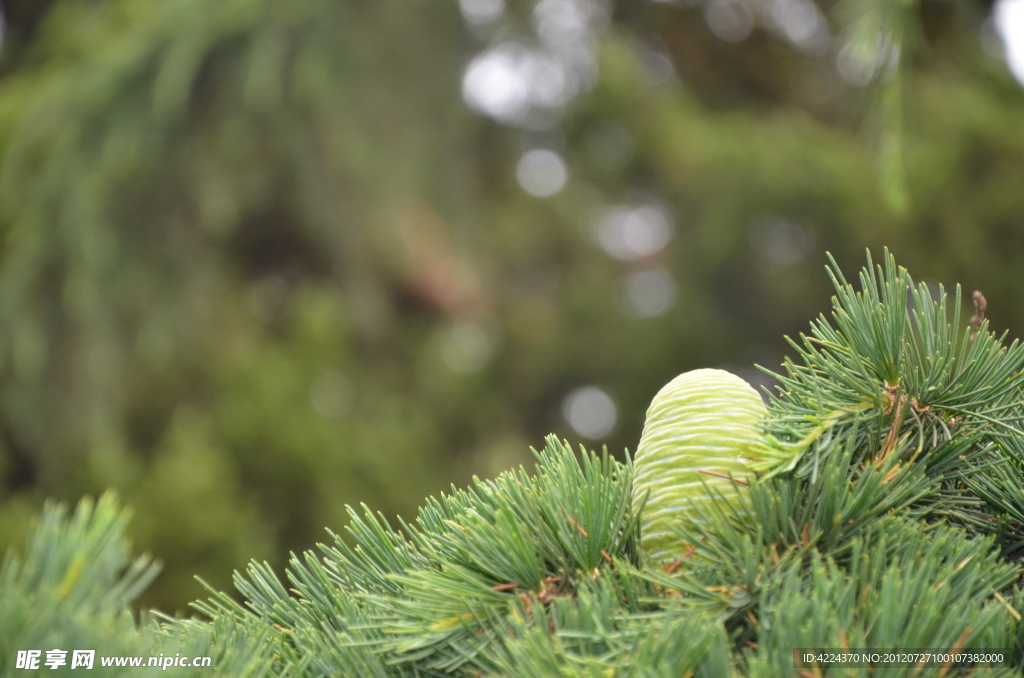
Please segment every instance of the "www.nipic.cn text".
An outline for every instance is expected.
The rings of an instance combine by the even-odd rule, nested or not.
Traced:
[[[173,656],[163,655],[146,657],[136,656],[101,656],[97,659],[95,650],[76,650],[70,651],[58,649],[44,651],[40,650],[18,650],[16,658],[16,669],[31,670],[45,667],[53,670],[67,665],[71,669],[92,669],[97,665],[103,667],[157,667],[163,670],[173,667],[211,667],[212,658],[199,656],[191,657],[178,654]]]

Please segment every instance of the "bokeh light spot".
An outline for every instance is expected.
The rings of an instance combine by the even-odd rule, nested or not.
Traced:
[[[646,205],[638,207],[616,207],[609,210],[600,220],[597,225],[597,236],[599,244],[610,255],[617,259],[628,261],[640,259],[656,254],[666,247],[672,236],[673,227],[669,216],[663,208],[655,205]]]
[[[641,54],[644,75],[653,85],[663,85],[669,82],[675,76],[675,69],[671,59],[667,54],[652,50],[644,50]]]
[[[568,170],[564,161],[558,153],[547,149],[533,149],[523,154],[516,168],[516,177],[522,189],[531,195],[543,198],[550,197],[560,192],[566,184],[568,177]]]
[[[505,8],[505,4],[504,0],[459,0],[459,6],[465,20],[469,23],[475,25],[486,25],[492,23],[503,15]]]
[[[532,16],[534,27],[539,37],[549,43],[555,44],[565,41],[574,41],[586,37],[589,32],[588,4],[571,0],[542,0],[535,7]]]
[[[772,6],[772,21],[781,31],[784,36],[793,44],[804,51],[812,53],[821,53],[828,47],[831,40],[831,36],[827,27],[827,22],[815,4],[809,0],[775,0]]]
[[[589,385],[576,389],[567,395],[563,402],[563,414],[570,427],[578,434],[589,439],[596,440],[604,438],[613,431],[617,421],[617,408],[612,398],[602,389],[596,386]]]
[[[666,269],[659,267],[657,268],[634,271],[627,274],[623,281],[620,308],[626,315],[638,318],[651,318],[663,315],[672,307],[676,297],[676,281]]]
[[[478,323],[468,320],[461,320],[454,323],[447,332],[442,343],[442,355],[446,364],[452,371],[462,374],[468,374],[476,372],[486,366],[490,359],[493,351],[494,343],[490,335]]]
[[[1020,83],[1024,85],[1024,0],[998,0],[993,9],[993,16],[996,28],[1004,43],[1006,60],[1011,71]]]
[[[705,19],[710,29],[721,39],[728,42],[741,42],[751,35],[754,27],[754,16],[750,9],[741,0],[713,0],[707,6],[705,12]]]
[[[489,48],[474,57],[467,67],[462,80],[462,95],[469,107],[502,123],[528,129],[551,125],[550,117],[559,115],[559,109],[596,83],[597,71],[597,29],[603,24],[604,12],[599,5],[589,0],[542,0],[533,8],[532,21],[537,40],[512,41]],[[499,17],[505,2],[496,0],[460,0],[463,13],[470,24],[482,25]]]
[[[520,45],[513,43],[478,54],[470,63],[463,78],[462,91],[464,99],[471,108],[495,118],[510,120],[521,116],[530,106],[530,82],[527,68],[528,52]]]
[[[884,79],[891,78],[896,71],[900,60],[901,51],[898,45],[891,45],[882,40],[876,45],[866,45],[860,42],[849,42],[840,49],[836,56],[836,66],[840,75],[847,83],[856,87],[862,87],[868,85],[877,77]]]

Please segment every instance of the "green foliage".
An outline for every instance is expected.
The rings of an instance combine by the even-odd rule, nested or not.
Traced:
[[[134,654],[139,645],[129,641],[135,626],[127,606],[153,579],[160,568],[145,557],[130,559],[130,547],[121,536],[128,519],[127,513],[117,508],[112,496],[104,496],[95,506],[88,500],[82,502],[70,518],[62,507],[51,505],[46,508],[28,544],[23,559],[9,551],[0,570],[0,668],[6,675],[13,673],[16,650],[64,648],[94,649],[109,654]]]
[[[14,650],[77,643],[111,654],[178,652],[215,657],[215,675],[682,675],[781,674],[792,643],[1019,645],[1016,614],[1024,605],[1006,577],[1024,549],[1024,445],[1020,395],[1021,347],[991,334],[985,320],[964,328],[959,290],[947,299],[932,280],[960,279],[987,292],[997,324],[1024,333],[1022,92],[1001,63],[978,48],[981,6],[852,0],[836,5],[836,47],[809,57],[761,32],[739,46],[716,39],[698,12],[669,3],[619,3],[598,34],[599,73],[591,93],[555,112],[550,133],[506,129],[473,116],[459,99],[458,82],[469,54],[507,40],[530,41],[531,2],[514,2],[490,34],[465,26],[454,2],[314,0],[6,0],[7,40],[0,64],[0,550],[20,537],[45,496],[71,498],[116,487],[136,509],[132,538],[167,563],[165,574],[135,599],[154,572],[119,536],[126,519],[107,498],[68,517],[48,506],[22,560],[6,559],[0,578],[0,670],[10,674]],[[577,466],[560,441],[541,453],[537,478],[517,471],[428,502],[417,520],[393,530],[383,515],[412,516],[422,495],[521,463],[529,443],[551,430],[571,436],[557,405],[576,384],[596,382],[612,394],[621,413],[609,449],[635,445],[649,397],[674,374],[699,366],[771,363],[786,349],[778,337],[821,310],[813,253],[829,248],[846,268],[865,246],[889,243],[930,282],[916,285],[888,259],[865,272],[859,293],[839,275],[835,315],[815,322],[781,377],[766,449],[772,457],[736,512],[712,506],[701,523],[674,526],[693,554],[669,573],[643,562],[628,501],[630,466],[585,453]],[[593,244],[605,208],[663,204],[675,220],[674,240],[664,251],[631,262],[614,259]],[[514,183],[517,153],[536,144],[559,148],[571,171],[567,187],[549,201],[526,196]],[[130,603],[174,609],[196,595],[195,571],[221,589],[232,568],[252,557],[271,559],[236,580],[246,604],[220,594],[200,606],[202,620],[131,618]],[[628,287],[652,272],[668,275],[675,304],[659,317],[636,317]],[[319,554],[294,558],[284,585],[274,572],[360,501],[383,511],[354,513],[347,532]],[[874,78],[867,90],[845,86],[832,65],[846,47],[853,64]],[[660,83],[649,66],[665,56],[679,76]],[[940,602],[958,611],[935,624]],[[862,607],[855,591],[879,592]]]
[[[955,312],[948,326],[943,295],[933,302],[923,287],[909,307],[910,278],[887,253],[884,267],[865,269],[857,292],[836,272],[835,327],[822,317],[798,346],[804,365],[790,362],[770,405],[765,438],[784,459],[771,473],[750,478],[749,492],[730,494],[708,487],[715,500],[678,508],[672,527],[690,548],[670,564],[650,562],[639,544],[640,513],[631,506],[633,466],[549,437],[532,476],[521,468],[426,501],[416,520],[393,528],[382,514],[350,509],[349,538],[290,559],[286,585],[268,564],[254,562],[234,579],[243,602],[218,591],[194,606],[202,617],[186,620],[163,615],[135,624],[127,605],[155,572],[145,557],[129,563],[121,535],[126,517],[107,496],[94,508],[86,501],[70,519],[56,506],[47,509],[23,564],[9,556],[0,577],[0,637],[5,656],[26,646],[91,642],[108,654],[189,652],[214,657],[216,676],[456,676],[641,678],[825,675],[883,676],[1018,675],[1024,658],[1018,517],[1024,504],[1017,418],[1020,350],[992,335],[979,317],[963,329]],[[1007,661],[974,669],[958,665],[804,666],[793,649],[1001,651]],[[917,414],[905,420],[900,403]]]
[[[948,4],[852,0],[827,11],[837,40],[820,54],[804,53],[760,28],[743,44],[725,44],[705,25],[704,12],[669,3],[619,3],[592,37],[598,60],[590,92],[550,114],[550,131],[511,129],[474,115],[461,101],[459,81],[471,56],[510,40],[534,46],[533,0],[513,0],[493,28],[467,27],[456,2],[410,3],[399,0],[6,0],[9,35],[0,67],[0,546],[18,541],[48,495],[68,500],[114,487],[137,510],[131,537],[167,564],[140,602],[177,610],[198,594],[195,571],[219,588],[251,556],[283,568],[289,551],[310,548],[323,525],[344,522],[346,505],[366,502],[389,516],[414,517],[419,497],[524,463],[528,448],[550,431],[577,440],[558,406],[576,386],[604,387],[618,405],[618,426],[605,441],[613,452],[635,445],[650,396],[673,375],[697,367],[775,364],[786,348],[779,338],[824,308],[814,262],[826,247],[848,268],[866,245],[890,244],[929,281],[959,279],[988,293],[997,324],[1024,333],[1024,262],[1020,261],[1024,137],[1019,133],[1020,87],[977,43],[977,18]],[[663,251],[634,261],[616,259],[596,245],[595,231],[610,208],[665,207],[675,229]],[[543,201],[520,191],[514,171],[522,150],[538,145],[559,149],[571,172],[563,192]],[[664,282],[671,305],[655,318],[638,315],[629,294],[651,280]],[[867,90],[845,85],[834,65],[846,44],[876,78]],[[1012,516],[1013,502],[985,483],[1010,466],[963,479]],[[882,185],[900,212],[882,201],[872,158],[883,159]],[[678,77],[652,77],[666,56]]]
[[[148,556],[130,557],[131,546],[122,535],[130,516],[109,493],[95,503],[84,499],[70,517],[63,506],[49,503],[31,534],[23,558],[9,550],[0,571],[0,674],[21,675],[25,671],[15,669],[18,650],[42,650],[62,649],[68,652],[66,665],[46,674],[75,676],[82,668],[70,669],[70,650],[96,650],[93,670],[109,676],[161,675],[160,668],[101,666],[100,657],[176,655],[214,657],[216,669],[175,669],[187,676],[209,675],[254,678],[267,675],[271,667],[265,630],[255,625],[226,618],[207,625],[186,621],[161,626],[153,619],[137,623],[129,605],[156,576],[160,568]]]
[[[895,525],[880,529],[877,540],[856,540],[846,569],[812,555],[809,567],[794,566],[782,578],[775,590],[764,594],[760,609],[771,611],[759,619],[758,653],[750,659],[751,675],[792,675],[793,648],[861,648],[873,651],[888,649],[958,648],[962,649],[1001,648],[1010,653],[1016,645],[1014,618],[1006,606],[991,598],[992,592],[1011,585],[1020,575],[1018,566],[1001,561],[990,539],[972,539],[962,532],[942,527],[928,528],[894,519]],[[875,667],[874,675],[897,676],[918,675],[916,665]],[[867,676],[872,672],[862,666],[848,675]],[[1006,675],[1017,675],[1007,665],[1003,668]]]
[[[349,530],[357,545],[353,549],[337,538],[335,548],[325,548],[326,568],[359,605],[366,625],[378,634],[379,647],[393,653],[395,660],[424,671],[452,671],[468,663],[480,669],[490,661],[481,638],[499,638],[514,618],[521,625],[534,607],[569,595],[613,564],[616,559],[636,560],[637,525],[630,508],[630,468],[608,458],[585,454],[580,467],[567,446],[552,438],[539,460],[537,477],[530,478],[522,471],[505,473],[493,481],[477,481],[473,488],[430,500],[414,524],[405,526],[405,536],[392,530],[381,516],[353,514]],[[255,566],[249,569],[249,581],[239,580],[237,586],[246,593],[259,591],[257,612],[270,618],[282,591],[268,568]],[[307,556],[305,561],[291,560],[292,584],[302,583],[312,592],[318,563]],[[289,628],[304,621],[300,618],[283,616],[276,622]]]
[[[772,418],[767,429],[766,450],[776,468],[768,476],[785,469],[815,485],[829,455],[842,450],[847,457],[840,468],[854,468],[853,475],[877,487],[874,498],[865,494],[863,506],[885,506],[888,501],[913,501],[919,509],[981,532],[999,533],[1010,553],[1020,548],[1020,524],[1013,516],[1022,499],[1012,491],[1024,460],[1020,455],[1024,347],[1017,340],[1009,344],[988,330],[983,297],[969,327],[961,324],[958,286],[950,320],[945,291],[940,286],[934,299],[927,285],[916,286],[887,252],[884,269],[872,270],[871,261],[861,275],[861,293],[838,274],[833,277],[837,292],[832,327],[823,316],[813,323],[811,336],[792,344],[804,364],[786,361],[780,394],[772,397]],[[837,525],[818,524],[819,530],[834,530]],[[914,310],[909,311],[902,302],[909,297]],[[839,510],[834,520],[847,517]]]
[[[778,449],[793,452],[794,460],[751,483],[748,493],[696,506],[697,521],[681,510],[675,527],[692,548],[685,558],[665,567],[651,566],[635,548],[637,519],[628,508],[631,467],[584,452],[580,466],[567,446],[552,438],[539,457],[536,477],[517,471],[428,502],[415,523],[395,532],[381,516],[353,514],[351,532],[357,546],[338,545],[293,561],[288,573],[296,594],[289,595],[269,568],[254,564],[237,584],[251,605],[248,611],[222,595],[199,607],[211,618],[258,616],[294,637],[295,663],[311,652],[310,638],[326,630],[342,638],[341,655],[379,658],[381,670],[468,675],[731,675],[792,675],[793,648],[999,648],[1017,657],[1020,564],[1006,558],[1013,519],[999,507],[1024,505],[1020,485],[1000,483],[994,475],[1020,462],[994,441],[1015,439],[1011,426],[989,427],[995,409],[1014,401],[1015,346],[1003,348],[982,322],[950,335],[943,298],[908,311],[909,276],[887,254],[883,270],[865,269],[862,291],[854,292],[837,273],[836,329],[823,319],[813,324],[817,343],[805,340],[805,366],[788,363],[766,427]],[[941,436],[925,420],[947,414],[922,408],[958,408],[956,434]],[[897,403],[911,401],[923,411],[908,425]],[[1001,490],[1001,501],[992,503],[969,488],[982,486]],[[884,668],[885,675],[922,675],[907,666]],[[929,344],[929,333],[959,337],[944,344]],[[817,437],[799,447],[808,434],[793,423],[801,418]],[[859,384],[877,388],[873,401],[854,387]],[[824,428],[815,416],[840,411]],[[906,393],[895,388],[901,378],[910,384]]]

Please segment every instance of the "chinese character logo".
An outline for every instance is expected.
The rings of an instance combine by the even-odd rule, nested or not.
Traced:
[[[71,669],[79,668],[92,669],[95,655],[95,650],[74,650],[72,656]]]
[[[41,650],[18,650],[16,657],[16,669],[38,669],[41,654]]]

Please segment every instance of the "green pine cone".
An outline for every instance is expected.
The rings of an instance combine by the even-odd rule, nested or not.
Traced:
[[[633,502],[636,509],[650,491],[641,521],[641,545],[653,561],[670,560],[684,555],[686,546],[668,527],[693,516],[693,504],[714,499],[707,493],[710,488],[727,498],[736,496],[736,487],[728,477],[742,479],[748,475],[748,465],[759,459],[754,447],[763,435],[759,426],[768,413],[761,398],[746,381],[730,373],[715,369],[698,369],[678,376],[658,392],[648,410],[642,436],[635,457]]]

